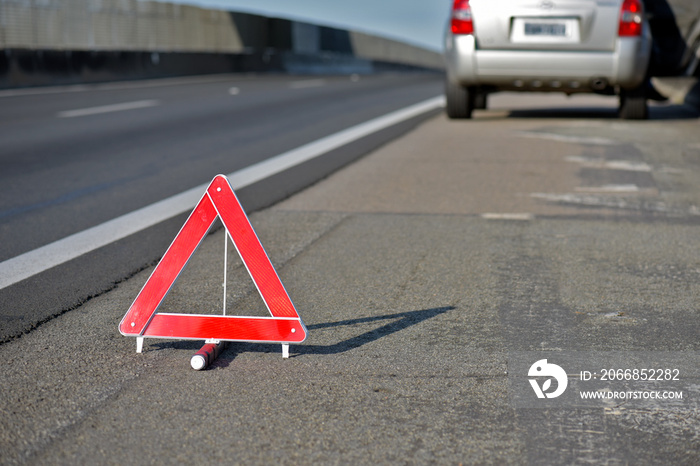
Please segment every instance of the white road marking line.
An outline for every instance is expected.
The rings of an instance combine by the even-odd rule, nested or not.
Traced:
[[[607,160],[578,156],[570,156],[565,158],[567,161],[581,164],[586,167],[591,168],[632,171],[643,172],[652,172],[652,167],[644,162],[640,162],[623,160]]]
[[[481,214],[482,219],[497,220],[509,220],[528,221],[534,219],[534,215],[530,213],[485,213]]]
[[[575,192],[600,193],[638,193],[642,190],[636,185],[632,184],[628,184],[624,185],[607,185],[596,187],[575,187]]]
[[[641,162],[628,161],[620,160],[611,160],[604,163],[604,168],[615,170],[633,171],[644,172],[652,172],[652,167],[645,163]]]
[[[582,194],[566,193],[562,194],[552,193],[532,193],[531,197],[548,201],[553,202],[584,205],[588,206],[625,208],[629,205],[626,200],[619,198],[612,198],[597,196],[590,194],[586,195]]]
[[[69,118],[116,112],[144,108],[156,106],[161,103],[157,100],[141,100],[139,101],[135,101],[88,108],[62,111],[57,114],[57,117],[62,118]]]
[[[607,138],[595,137],[588,137],[568,135],[563,135],[554,133],[532,132],[524,131],[517,134],[523,137],[546,139],[561,142],[565,142],[577,144],[592,145],[615,145],[619,144],[618,142]]]
[[[20,255],[0,263],[0,290],[44,271],[131,235],[173,217],[190,211],[195,206],[208,186],[208,182],[171,197]],[[438,96],[341,131],[250,166],[227,175],[234,189],[240,189],[322,155],[356,140],[428,112],[444,107],[446,98]]]
[[[295,81],[290,83],[289,86],[290,89],[302,89],[314,87],[320,87],[326,85],[326,79],[313,79],[311,80]]]
[[[237,87],[230,87],[228,91],[229,95],[237,95],[240,93],[240,89]]]
[[[566,194],[544,193],[532,193],[531,197],[544,200],[550,202],[585,206],[590,207],[598,207],[616,209],[657,212],[697,215],[692,207],[688,209],[674,209],[670,207],[663,201],[658,201],[626,198],[606,195],[597,195],[593,193],[584,194],[564,193]]]

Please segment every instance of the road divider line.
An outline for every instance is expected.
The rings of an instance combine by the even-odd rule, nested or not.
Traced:
[[[618,142],[609,138],[580,136],[551,133],[532,131],[523,131],[518,134],[522,137],[545,139],[554,141],[567,143],[587,145],[618,145]]]
[[[653,167],[643,162],[624,160],[606,160],[598,158],[591,158],[583,156],[569,156],[565,158],[567,161],[580,164],[587,168],[591,168],[617,170],[643,172],[651,172]]]
[[[527,221],[534,220],[534,215],[530,213],[485,213],[481,214],[482,219],[493,220],[504,220]]]
[[[311,80],[295,81],[290,83],[289,86],[290,89],[301,89],[324,86],[326,83],[325,79],[313,79]]]
[[[0,290],[14,284],[155,225],[176,216],[190,211],[200,199],[202,192],[206,190],[209,183],[205,183],[176,195],[43,246],[0,263]],[[444,107],[445,101],[443,95],[426,100],[325,137],[260,162],[227,175],[234,189],[240,189],[253,184],[362,138],[410,119]]]
[[[636,185],[632,184],[626,184],[622,185],[614,185],[592,186],[587,186],[575,187],[574,192],[589,193],[612,193],[616,194],[621,193],[639,193],[643,190]]]
[[[69,118],[116,112],[151,107],[161,104],[158,100],[142,100],[140,101],[128,102],[116,104],[72,110],[62,111],[57,114],[57,117],[62,118]]]

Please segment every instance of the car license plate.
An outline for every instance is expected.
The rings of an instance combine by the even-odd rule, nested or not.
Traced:
[[[549,36],[566,37],[567,35],[566,23],[534,23],[526,22],[524,25],[524,32],[526,36]]]
[[[558,43],[577,43],[580,39],[579,24],[577,19],[573,18],[515,18],[513,23],[511,35],[511,41],[515,43],[545,44]]]

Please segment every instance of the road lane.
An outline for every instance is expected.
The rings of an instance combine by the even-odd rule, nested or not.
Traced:
[[[208,184],[203,184],[176,195],[35,249],[19,255],[0,263],[0,290],[76,258],[182,214],[188,213],[201,197]],[[365,137],[412,119],[440,109],[444,106],[444,98],[436,97],[352,127],[289,151],[264,160],[227,175],[230,183],[237,190],[256,184]]]
[[[75,93],[11,97],[4,98],[0,116],[0,167],[0,231],[7,240],[0,248],[1,261],[206,182],[216,173],[229,173],[359,123],[439,94],[437,78],[423,75],[406,78],[398,77],[367,78],[355,83],[347,78],[329,79],[327,85],[318,88],[290,89],[291,78],[244,78],[239,86],[241,93],[233,98],[227,91],[234,76],[222,81],[150,87],[91,89]],[[160,106],[74,119],[55,119],[55,114],[77,108],[108,108],[126,102],[150,102],[159,100]]]

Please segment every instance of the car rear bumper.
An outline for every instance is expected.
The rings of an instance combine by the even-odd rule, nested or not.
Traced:
[[[488,86],[503,90],[524,90],[557,91],[570,93],[600,91],[611,86],[618,86],[622,88],[634,88],[643,81],[649,61],[651,42],[647,37],[637,38],[618,38],[613,52],[510,50],[487,50],[477,49],[474,36],[469,35],[457,36],[448,35],[446,42],[445,58],[449,77],[453,82],[466,86]]]

